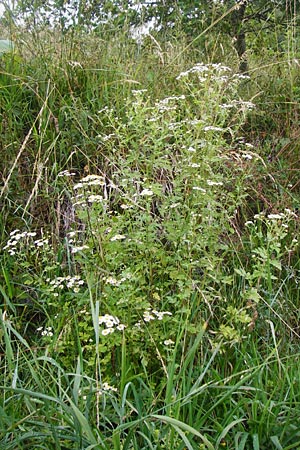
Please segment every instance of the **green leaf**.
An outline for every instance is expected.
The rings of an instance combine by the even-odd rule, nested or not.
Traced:
[[[252,438],[253,442],[253,450],[260,450],[260,447],[258,434],[254,434]]]
[[[248,276],[247,275],[246,271],[244,271],[246,270],[242,268],[238,269],[240,268],[234,268],[235,273],[236,273],[241,276],[244,277]]]
[[[245,448],[246,443],[249,436],[249,433],[245,432],[237,432],[235,436],[235,446],[236,450],[244,450]]]
[[[280,270],[282,269],[282,266],[280,261],[276,260],[270,260],[270,264]]]
[[[278,437],[276,436],[271,436],[270,438],[272,442],[277,450],[283,450],[283,448],[279,441]]]
[[[220,435],[216,443],[216,448],[218,448],[219,447],[221,442],[226,436],[231,428],[232,428],[237,424],[242,422],[246,419],[238,419],[233,421],[228,425],[224,429]]]
[[[172,426],[176,429],[177,427],[184,431],[185,431],[194,435],[200,438],[206,446],[207,446],[208,450],[214,450],[214,448],[207,438],[200,433],[194,428],[185,423],[173,418],[166,416],[158,415],[154,414],[150,416],[156,419],[160,420]]]

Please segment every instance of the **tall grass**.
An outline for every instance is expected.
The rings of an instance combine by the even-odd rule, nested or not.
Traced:
[[[1,189],[1,356],[0,446],[4,449],[222,449],[295,449],[300,446],[299,399],[297,384],[299,378],[298,279],[297,202],[296,157],[292,154],[295,132],[291,117],[297,113],[295,80],[296,46],[288,58],[278,55],[258,70],[256,55],[250,55],[251,79],[236,74],[238,63],[231,52],[223,54],[229,43],[216,40],[209,55],[196,48],[186,52],[187,42],[161,42],[151,35],[141,47],[127,36],[54,35],[45,30],[25,39],[16,37],[17,52],[3,55],[0,61],[1,167],[3,178]],[[271,84],[279,70],[281,83],[279,88]]]

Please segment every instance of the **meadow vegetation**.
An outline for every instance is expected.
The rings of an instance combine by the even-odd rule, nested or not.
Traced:
[[[44,27],[28,34],[20,25],[2,33],[13,40],[16,48],[0,57],[0,169],[2,177],[0,205],[1,234],[0,313],[0,446],[2,450],[33,449],[181,450],[188,449],[281,450],[300,449],[299,256],[299,46],[294,23],[289,23],[280,42],[261,28],[248,44],[248,73],[239,73],[240,60],[230,39],[213,28],[206,33],[205,40],[191,43],[179,28],[164,39],[154,32],[138,43],[126,30],[105,29],[87,33],[77,29],[64,33]]]

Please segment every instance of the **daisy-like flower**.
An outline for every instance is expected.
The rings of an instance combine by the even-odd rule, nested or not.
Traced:
[[[75,190],[85,187],[90,186],[103,186],[105,185],[105,181],[103,176],[95,175],[87,175],[87,176],[80,180],[80,182],[74,185],[73,188]]]
[[[44,336],[52,337],[53,335],[53,331],[52,327],[48,327],[42,328],[44,327],[40,327],[35,330],[38,332],[40,332],[41,336],[46,337]]]
[[[114,332],[114,328],[106,328],[102,330],[101,334],[104,336],[111,334]]]
[[[252,155],[245,153],[246,154],[242,154],[241,157],[247,160],[252,160],[253,159]]]
[[[207,184],[210,186],[221,186],[224,184],[221,182],[216,182],[211,180],[207,180]]]
[[[126,236],[124,235],[118,234],[110,238],[110,241],[114,242],[112,241],[122,240],[126,239]]]
[[[105,391],[110,391],[117,392],[117,388],[114,387],[110,385],[106,382],[105,381],[102,385],[102,390]]]
[[[202,192],[204,195],[206,192],[206,190],[202,188],[197,186],[193,186],[192,189],[198,191]]]
[[[269,219],[272,220],[281,220],[286,216],[282,213],[278,213],[280,214],[270,214],[266,217]]]
[[[76,173],[68,171],[69,170],[65,170],[60,172],[59,172],[57,176],[58,177],[71,177],[76,175]]]
[[[142,190],[140,194],[142,196],[153,196],[154,194],[152,190],[150,189],[145,188],[145,189]]]
[[[109,314],[105,314],[104,316],[100,316],[99,319],[99,325],[105,325],[105,327],[101,332],[102,336],[106,336],[113,333],[115,330],[122,331],[127,327],[123,324],[121,324],[119,319],[115,316],[113,316]]]
[[[174,341],[172,339],[168,339],[163,341],[164,345],[169,346],[174,344]]]
[[[224,129],[220,127],[214,126],[207,126],[202,129],[205,131],[216,131],[220,132],[224,131]]]
[[[168,311],[163,311],[151,310],[149,307],[143,314],[143,318],[144,322],[149,322],[156,319],[160,321],[162,320],[165,315],[172,316],[172,313]]]
[[[90,248],[86,245],[81,245],[83,246],[72,247],[71,252],[73,254],[77,253],[86,249],[88,249]]]
[[[96,203],[94,202],[98,203],[103,201],[103,197],[100,195],[90,195],[87,199],[88,202],[91,203]]]

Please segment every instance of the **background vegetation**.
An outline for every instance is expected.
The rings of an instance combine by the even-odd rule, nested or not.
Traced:
[[[0,449],[233,449],[300,449],[299,346],[299,252],[298,248],[299,160],[299,11],[296,2],[266,2],[161,2],[135,7],[129,2],[21,2],[7,7],[1,21],[0,89],[1,212],[0,337]],[[143,38],[138,34],[152,19],[153,30]],[[13,51],[7,44],[7,38],[14,42]]]

